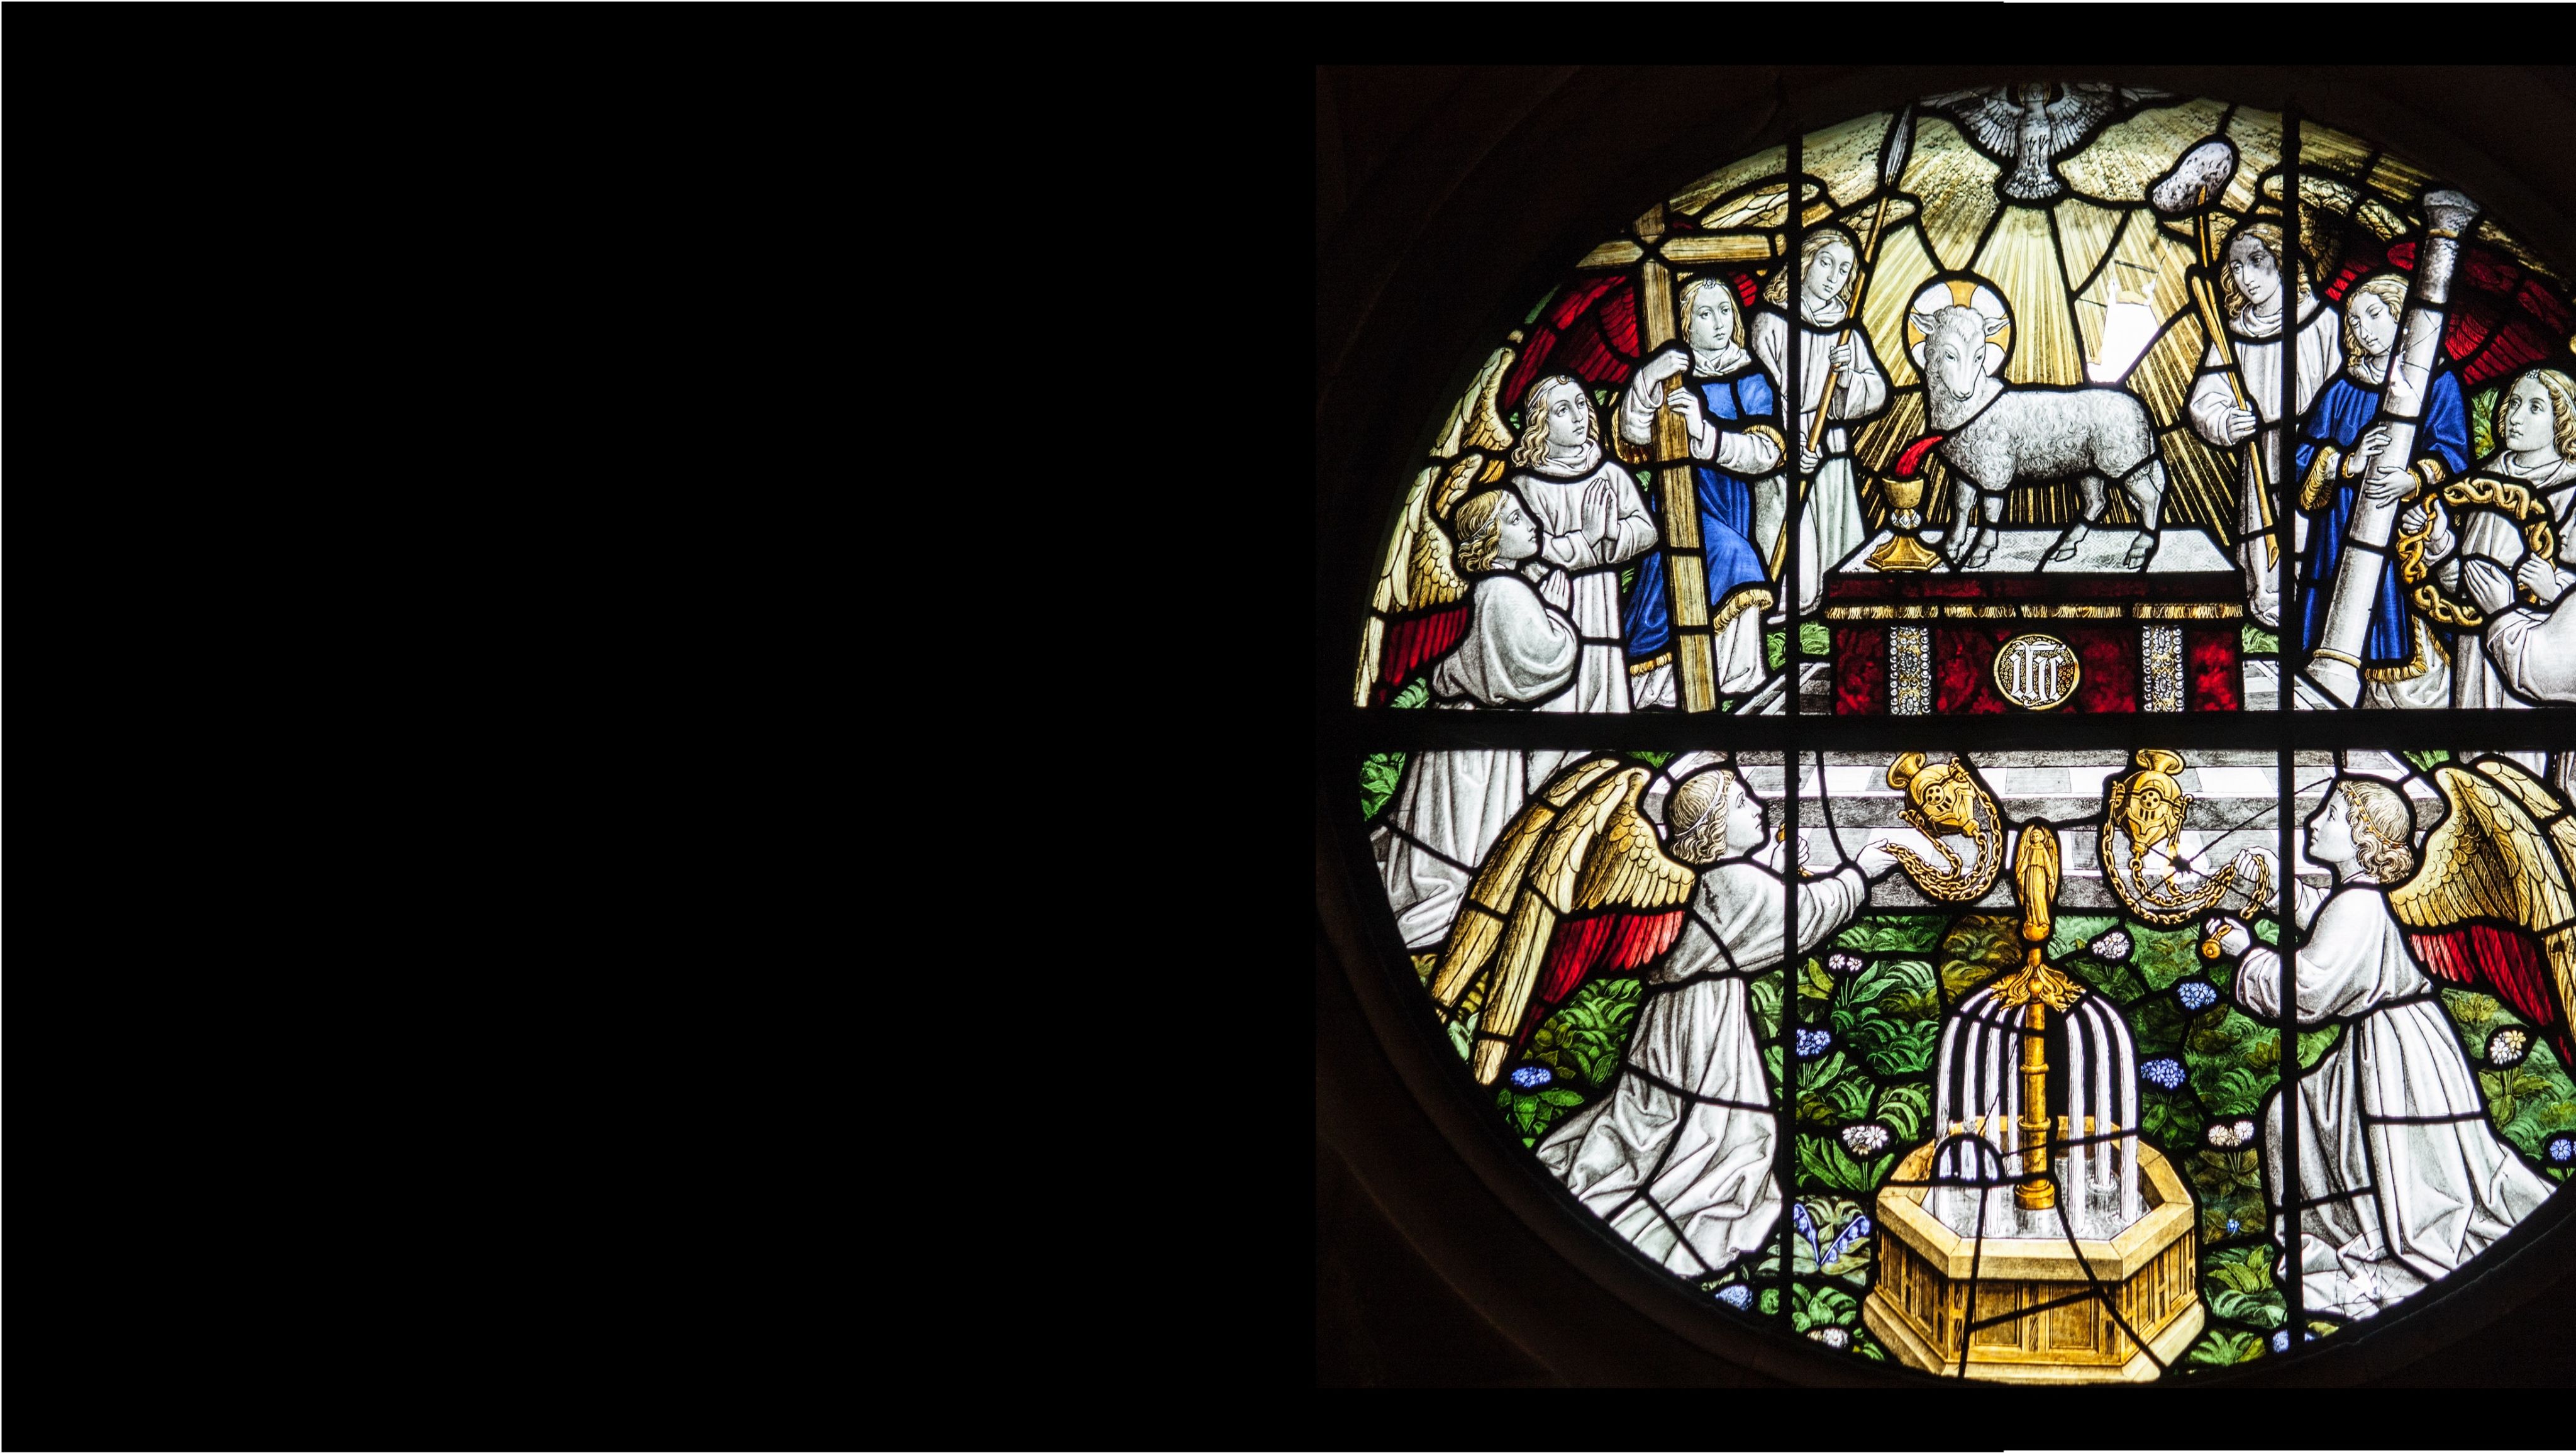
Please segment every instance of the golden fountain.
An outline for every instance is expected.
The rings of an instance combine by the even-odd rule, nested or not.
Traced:
[[[2152,1379],[2190,1344],[2206,1320],[2197,1293],[2196,1219],[2188,1190],[2165,1159],[2136,1135],[2139,1099],[2133,1043],[2116,1008],[2044,959],[2061,870],[2056,830],[2036,820],[2022,830],[2012,866],[2025,957],[2019,969],[1962,1000],[1942,1035],[1936,1067],[1934,1124],[1947,1132],[1905,1158],[1878,1196],[1879,1280],[1864,1302],[1864,1322],[1891,1352],[1909,1365],[1950,1375],[2004,1381],[2061,1383]],[[2052,1011],[2067,1059],[2063,1084],[2052,1081],[2048,1052]]]

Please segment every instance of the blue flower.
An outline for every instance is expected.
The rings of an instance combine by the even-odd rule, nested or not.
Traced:
[[[2240,1219],[2231,1217],[2225,1221],[2225,1233],[2232,1235],[2239,1233],[2241,1229]]]
[[[2197,1012],[2217,1001],[2218,995],[2213,986],[2201,980],[2188,980],[2177,985],[2177,994],[2186,1011]]]
[[[1829,1031],[1800,1029],[1796,1033],[1795,1041],[1796,1055],[1801,1058],[1813,1058],[1825,1052],[1831,1045],[1832,1037]]]
[[[2562,1136],[2551,1139],[2547,1146],[2547,1155],[2553,1164],[2567,1164],[2576,1160],[2576,1138]]]
[[[2187,1077],[2184,1067],[2177,1058],[2161,1057],[2144,1062],[2140,1067],[2142,1077],[2168,1091],[2180,1088]]]
[[[1510,1076],[1511,1082],[1517,1087],[1524,1090],[1534,1090],[1548,1085],[1553,1079],[1552,1072],[1548,1068],[1538,1065],[1527,1065],[1513,1071]]]
[[[1736,1309],[1743,1310],[1748,1309],[1752,1299],[1751,1287],[1743,1284],[1736,1284],[1721,1289],[1716,1295],[1719,1300]]]
[[[2285,1328],[2274,1332],[2271,1341],[2271,1350],[2277,1353],[2286,1352],[2289,1347],[2289,1330]],[[2302,1341],[2316,1341],[2316,1335],[2311,1331],[2302,1335]]]

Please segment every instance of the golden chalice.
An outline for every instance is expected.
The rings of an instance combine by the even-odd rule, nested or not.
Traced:
[[[1892,537],[1867,557],[1867,565],[1879,571],[1924,571],[1939,563],[1941,557],[1921,543],[1917,537],[1922,521],[1920,510],[1928,481],[1921,473],[1909,478],[1882,481],[1893,510],[1889,522]]]

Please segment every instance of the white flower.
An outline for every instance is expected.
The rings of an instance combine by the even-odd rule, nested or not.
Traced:
[[[1882,1126],[1871,1122],[1846,1127],[1839,1133],[1844,1145],[1853,1155],[1864,1158],[1876,1154],[1888,1144],[1889,1132]]]
[[[1849,1334],[1843,1329],[1836,1327],[1821,1327],[1810,1330],[1807,1335],[1812,1339],[1838,1350],[1848,1347],[1850,1340]]]

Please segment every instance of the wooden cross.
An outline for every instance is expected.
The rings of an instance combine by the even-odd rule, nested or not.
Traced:
[[[1694,465],[1683,420],[1669,408],[1656,411],[1652,461],[1662,517],[1674,663],[1683,712],[1712,712],[1717,702],[1712,633],[1709,625],[1705,554],[1698,521]],[[1689,234],[1667,237],[1664,208],[1659,204],[1637,220],[1637,242],[1619,240],[1599,246],[1578,265],[1587,268],[1636,266],[1638,315],[1643,357],[1650,357],[1677,337],[1671,264],[1768,261],[1774,254],[1761,237]],[[1666,382],[1667,394],[1686,386],[1687,369]]]

